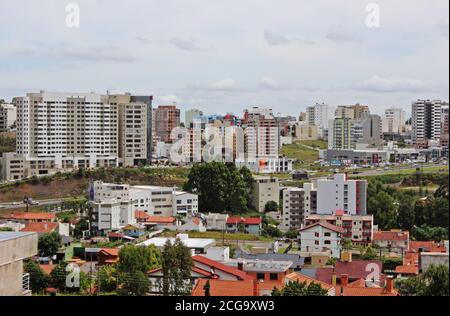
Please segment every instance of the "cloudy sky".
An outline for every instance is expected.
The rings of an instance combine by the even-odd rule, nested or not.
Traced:
[[[388,106],[402,107],[409,112],[411,101],[418,98],[449,99],[449,0],[375,0],[380,9],[380,27],[370,28],[366,25],[368,1],[358,0],[77,0],[0,0],[0,98],[6,99],[29,92],[42,90],[55,91],[100,92],[150,94],[155,95],[155,105],[177,102],[182,109],[197,107],[208,113],[242,112],[244,108],[257,105],[271,107],[276,113],[296,115],[306,107],[318,101],[333,105],[361,103],[370,105],[374,112],[380,113]],[[80,6],[80,28],[66,27],[66,5],[72,2]]]

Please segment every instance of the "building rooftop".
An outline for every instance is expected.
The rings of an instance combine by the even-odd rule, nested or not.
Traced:
[[[187,247],[191,249],[198,249],[207,248],[212,246],[216,243],[214,239],[192,238],[180,238],[181,242]],[[138,244],[138,245],[143,246],[155,245],[156,247],[160,248],[164,247],[165,243],[169,240],[172,244],[176,242],[176,238],[156,237],[147,240]]]
[[[288,261],[292,262],[292,264],[291,268],[298,269],[300,269],[304,264],[305,258],[298,256],[300,255],[292,254],[283,254],[273,253],[251,254],[246,254],[238,252],[235,258],[239,259],[240,258],[250,260],[281,261]]]
[[[229,217],[227,220],[227,224],[235,224],[254,225],[259,225],[262,223],[262,219],[259,217],[255,218],[245,217]]]
[[[373,234],[373,240],[376,241],[393,241],[391,240],[398,241],[408,241],[409,239],[409,232],[405,231],[374,231]]]
[[[341,227],[339,227],[331,224],[327,222],[321,221],[322,222],[318,222],[305,227],[299,230],[300,232],[305,231],[316,226],[322,226],[322,227],[327,229],[333,231],[340,233],[344,233],[346,231]]]
[[[19,238],[30,235],[35,234],[32,232],[0,232],[0,242],[14,239]]]
[[[26,225],[22,230],[19,231],[24,232],[29,232],[44,233],[48,233],[52,232],[57,228],[58,224],[57,222],[31,222]]]
[[[254,281],[252,280],[233,281],[229,280],[213,280],[209,280],[210,290],[210,296],[255,296],[255,288]],[[199,279],[192,292],[192,296],[205,296],[205,292],[204,288],[208,280],[206,279]]]

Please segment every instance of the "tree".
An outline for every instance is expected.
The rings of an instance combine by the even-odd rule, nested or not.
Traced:
[[[78,223],[75,226],[74,231],[73,229],[73,234],[75,238],[82,238],[83,236],[83,232],[89,229],[89,224],[87,220],[85,219],[80,219]]]
[[[278,211],[278,204],[274,201],[268,201],[265,205],[264,209],[266,213],[267,212],[274,212]]]
[[[149,270],[160,267],[161,261],[161,253],[153,244],[147,247],[131,245],[126,245],[119,251],[119,261],[117,265],[117,273],[118,283],[120,283],[119,290],[119,295],[130,296],[142,296],[149,292],[151,285],[150,281],[148,278],[147,274]]]
[[[449,271],[447,266],[443,265],[431,265],[423,274],[396,281],[396,286],[400,294],[404,296],[449,296]]]
[[[24,270],[25,272],[30,274],[30,287],[33,293],[41,293],[43,292],[45,288],[47,288],[50,282],[50,278],[39,266],[36,262],[31,260],[27,260],[24,264]]]
[[[191,293],[192,289],[192,285],[190,281],[193,262],[190,249],[188,248],[177,238],[174,244],[172,244],[169,239],[164,246],[162,253],[162,266],[163,276],[162,289],[163,295],[167,296],[171,295],[172,296],[187,295]]]
[[[112,265],[104,265],[102,266],[101,266],[98,272],[97,279],[97,285],[103,293],[104,292],[111,292],[115,291],[118,285],[118,274],[116,266]]]
[[[301,282],[295,281],[297,282],[289,282],[284,288],[280,290],[276,288],[272,291],[272,296],[327,296],[327,290],[323,289],[320,284],[313,282],[307,284],[307,282]]]
[[[375,250],[370,246],[365,249],[366,250],[362,253],[361,258],[364,260],[372,260],[377,258],[378,256]]]
[[[398,208],[398,212],[397,223],[400,228],[406,230],[410,230],[413,226],[415,222],[415,213],[414,209],[415,199],[412,195],[406,194],[404,194],[400,196]]]
[[[38,240],[38,244],[39,254],[43,254],[47,256],[52,256],[56,254],[58,250],[61,246],[61,239],[60,235],[56,232],[51,232],[53,233],[46,233],[41,236]]]
[[[188,180],[184,186],[185,190],[199,195],[199,207],[200,211],[211,212],[223,212],[228,211],[234,213],[244,212],[248,210],[248,206],[251,202],[251,192],[253,191],[251,175],[245,169],[238,170],[234,164],[225,164],[217,162],[203,163],[196,164],[192,167],[188,176]]]
[[[282,237],[283,235],[282,231],[278,228],[272,225],[266,225],[262,230],[262,235],[267,237],[271,237],[278,238]]]
[[[52,270],[50,274],[51,280],[50,284],[57,289],[62,292],[67,293],[79,293],[87,289],[90,285],[90,281],[84,272],[79,270],[79,268],[73,264],[70,266],[65,262],[61,262]]]
[[[352,240],[347,238],[346,238],[342,240],[342,244],[341,246],[342,250],[351,250],[353,247]]]
[[[285,233],[285,237],[289,239],[297,239],[298,237],[298,231],[294,229],[291,229]]]
[[[384,191],[380,191],[377,193],[368,200],[368,213],[374,215],[374,221],[379,224],[380,229],[387,230],[395,228],[397,220],[396,208],[395,201],[391,195]]]

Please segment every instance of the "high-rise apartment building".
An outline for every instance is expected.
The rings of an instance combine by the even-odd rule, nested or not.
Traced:
[[[321,179],[317,180],[317,214],[324,215],[334,214],[336,211],[341,210],[346,214],[351,215],[366,215],[367,209],[366,203],[367,203],[367,180],[349,180],[346,174],[335,174],[333,179]]]
[[[441,130],[440,145],[446,147],[450,146],[449,145],[449,105],[447,104],[442,106],[441,123]]]
[[[268,176],[259,176],[254,178],[253,204],[257,211],[261,213],[265,212],[265,207],[267,203],[273,201],[279,204],[279,182],[277,178],[273,178]]]
[[[202,116],[203,116],[203,112],[201,110],[195,109],[190,109],[185,112],[185,126],[186,128],[190,128],[194,121],[194,119],[198,118]]]
[[[330,127],[328,133],[328,149],[338,149],[345,150],[354,149],[353,126],[353,120],[350,118],[336,118],[330,122]]]
[[[353,139],[355,143],[354,147],[356,147],[356,144],[363,144],[375,147],[382,145],[382,124],[381,119],[379,115],[372,114],[363,117],[357,120],[354,120],[352,129]]]
[[[287,188],[282,191],[283,204],[282,217],[282,222],[279,229],[286,231],[292,229],[298,229],[302,228],[306,216],[317,213],[317,191],[313,184],[314,183],[304,183],[303,188]]]
[[[319,129],[328,129],[330,120],[334,119],[334,112],[333,108],[328,105],[323,103],[321,104],[316,103],[314,106],[307,107],[306,112],[306,120],[309,125],[319,127]]]
[[[2,177],[6,180],[16,180],[26,177],[44,175],[81,168],[111,167],[119,165],[130,166],[147,162],[149,153],[147,145],[148,121],[148,114],[151,110],[151,96],[143,97],[136,97],[128,94],[122,95],[104,95],[93,93],[54,93],[42,91],[38,93],[29,93],[24,97],[17,97],[13,99],[13,103],[17,109],[17,130],[16,153],[9,153],[2,156],[4,169]]]
[[[400,108],[388,108],[387,110],[386,108],[384,115],[382,119],[382,129],[383,133],[402,133],[405,127],[406,119],[406,115],[404,110]]]
[[[441,128],[442,106],[448,106],[448,103],[438,100],[418,100],[412,103],[412,139],[416,144],[426,142],[432,140],[436,141],[440,139],[441,135]]]
[[[16,107],[10,104],[9,104],[4,103],[0,104],[0,132],[6,132],[11,131],[14,127],[16,123],[17,112]]]
[[[355,120],[362,118],[367,115],[370,114],[370,110],[368,106],[366,105],[362,105],[358,103],[358,104],[348,106],[344,105],[338,107],[335,112],[335,117],[338,118],[349,118]]]
[[[166,143],[170,143],[172,142],[171,138],[171,134],[173,129],[180,126],[180,110],[174,105],[169,105],[165,106],[160,106],[155,109],[155,116],[154,120],[155,124],[155,133],[160,139],[162,141]]]

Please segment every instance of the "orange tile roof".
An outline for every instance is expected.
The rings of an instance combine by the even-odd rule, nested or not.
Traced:
[[[296,281],[301,283],[305,282],[309,285],[311,283],[315,283],[320,285],[323,289],[328,290],[332,288],[333,287],[332,285],[313,278],[297,272],[295,272],[288,274],[285,278],[286,280],[295,282]]]
[[[229,266],[228,266],[217,261],[213,260],[210,259],[200,255],[197,255],[192,257],[193,261],[194,259],[194,264],[196,262],[212,267],[217,270],[220,270],[227,273],[235,276],[243,280],[253,280],[253,277],[250,276],[244,272],[236,268]]]
[[[135,210],[135,218],[138,220],[144,220],[148,219],[149,215],[144,211],[137,210],[136,212]]]
[[[52,213],[37,212],[17,213],[16,213],[12,212],[10,218],[12,218],[18,220],[51,220],[56,218],[56,215]]]
[[[103,248],[99,251],[102,252],[108,255],[113,256],[119,256],[120,249],[116,248]]]
[[[397,241],[405,241],[409,240],[409,232],[405,231],[398,232],[392,231],[374,231],[373,234],[373,240],[376,241],[392,240]]]
[[[27,224],[24,228],[19,231],[23,232],[27,232],[46,233],[54,232],[58,225],[58,223],[54,222],[32,222]]]
[[[418,266],[414,265],[400,265],[402,266],[398,266],[395,268],[395,272],[401,274],[409,274],[418,275],[419,271],[419,270]]]
[[[176,219],[173,217],[155,216],[149,216],[146,220],[147,223],[171,223],[175,222]]]
[[[237,281],[225,280],[199,279],[192,292],[192,296],[205,296],[205,292],[204,287],[208,280],[210,285],[210,295],[213,296],[234,297],[238,296],[255,296],[254,280],[250,280]]]
[[[364,287],[366,288],[358,287],[344,287],[343,289],[343,293],[341,293],[342,288],[339,286],[340,287],[336,287],[336,295],[339,296],[398,296],[398,293],[395,289],[392,293],[388,293],[385,289],[386,288],[375,288],[377,287],[370,288]]]

